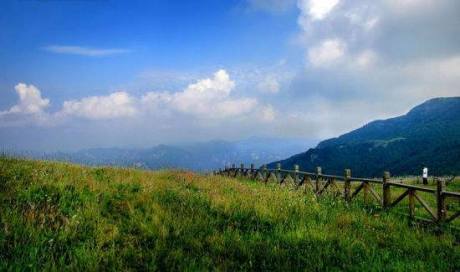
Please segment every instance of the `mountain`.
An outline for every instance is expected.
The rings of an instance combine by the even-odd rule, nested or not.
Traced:
[[[247,165],[254,162],[256,168],[271,161],[278,160],[294,154],[299,150],[309,148],[318,142],[295,139],[283,139],[257,138],[253,137],[245,140],[231,142],[218,140],[199,143],[193,143],[178,145],[160,145],[150,148],[138,149],[116,148],[99,148],[85,149],[74,152],[58,152],[42,154],[30,152],[18,154],[27,157],[32,157],[40,159],[60,160],[89,165],[107,165],[136,167],[150,169],[173,168],[189,169],[199,171],[210,171],[222,168],[231,163],[244,163]]]
[[[360,128],[340,136],[320,142],[316,148],[312,148],[303,153],[295,155],[287,159],[271,163],[268,167],[275,167],[276,163],[280,162],[283,168],[291,169],[294,164],[298,164],[302,170],[313,171],[316,166],[321,166],[324,173],[337,174],[342,174],[345,168],[351,168],[353,176],[374,177],[381,176],[384,170],[388,170],[393,175],[419,175],[423,166],[428,166],[430,175],[437,175],[460,174],[460,97],[450,97],[448,98],[435,98],[415,107],[405,115],[385,120],[374,121]]]

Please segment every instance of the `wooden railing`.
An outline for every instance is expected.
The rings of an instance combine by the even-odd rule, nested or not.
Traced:
[[[460,201],[460,193],[445,191],[444,180],[436,179],[436,189],[394,182],[391,180],[389,171],[384,172],[381,179],[373,179],[352,177],[350,169],[344,169],[344,176],[328,175],[322,173],[321,167],[317,167],[316,173],[299,171],[299,166],[295,164],[292,170],[281,169],[281,165],[278,163],[276,169],[269,169],[265,166],[256,169],[252,163],[250,168],[245,168],[243,164],[238,168],[233,163],[232,167],[226,167],[214,172],[215,174],[233,177],[244,177],[261,181],[265,183],[271,181],[281,184],[290,183],[296,187],[306,186],[318,197],[328,191],[333,191],[335,195],[343,197],[345,201],[350,202],[354,199],[362,192],[364,203],[369,205],[373,200],[384,209],[391,209],[398,205],[403,199],[408,198],[408,204],[409,216],[410,220],[421,219],[415,216],[416,204],[417,201],[429,215],[429,219],[423,219],[423,220],[438,224],[442,224],[449,223],[460,217],[460,211],[453,212],[449,217],[446,203],[448,199],[453,198]],[[421,193],[427,193],[435,197],[436,208],[431,207],[422,197]],[[395,198],[391,197],[393,192],[400,194]],[[338,183],[343,184],[343,188],[339,188]],[[381,192],[375,191],[381,187]]]

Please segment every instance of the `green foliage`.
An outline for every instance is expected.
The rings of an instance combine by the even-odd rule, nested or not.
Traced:
[[[182,171],[166,171],[150,172],[130,169],[110,168],[88,168],[68,164],[0,158],[0,270],[231,270],[301,270],[430,271],[452,271],[460,268],[460,251],[452,234],[448,233],[436,235],[429,231],[415,227],[409,227],[406,221],[389,213],[367,214],[359,203],[347,205],[337,198],[327,196],[317,199],[310,193],[272,185],[265,185],[251,181],[211,176],[204,176]]]

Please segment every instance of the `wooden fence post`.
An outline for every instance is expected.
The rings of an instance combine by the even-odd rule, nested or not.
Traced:
[[[252,163],[251,162],[250,167],[249,177],[252,178],[254,177],[254,164]]]
[[[298,179],[299,165],[295,164],[294,167],[294,175],[293,180],[294,178],[294,184],[297,185],[298,183]]]
[[[351,174],[351,170],[349,169],[345,169],[344,172],[344,197],[347,202],[349,202],[351,199],[351,194],[350,196],[351,190],[351,180],[350,182]]]
[[[277,181],[277,183],[280,183],[281,181],[281,163],[277,163],[276,168],[276,176],[275,174]]]
[[[391,203],[391,189],[389,182],[388,184],[390,177],[390,172],[386,171],[383,174],[383,198],[382,202],[383,208],[388,208]]]
[[[245,176],[244,168],[244,164],[242,162],[240,165],[240,173],[241,171],[240,176],[243,177]]]
[[[263,172],[262,176],[263,178],[263,182],[266,182],[267,180],[267,176],[268,178],[267,173],[267,166],[265,163],[263,166]]]
[[[437,189],[436,193],[437,209],[437,221],[438,223],[442,223],[445,219],[446,217],[446,211],[445,198],[443,194],[444,187],[444,183],[441,179],[437,179]]]
[[[367,181],[363,182],[363,196],[365,205],[368,205],[369,203],[369,190],[370,192],[369,186],[370,186],[369,182],[365,182]]]
[[[320,183],[320,176],[322,173],[322,171],[321,167],[318,166],[316,169],[316,192],[319,192],[320,190],[320,186],[319,181]]]
[[[409,216],[410,220],[414,220],[415,218],[415,190],[411,189],[409,189]]]

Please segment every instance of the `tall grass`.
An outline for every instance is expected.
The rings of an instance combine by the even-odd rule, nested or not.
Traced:
[[[371,214],[365,212],[359,203],[348,206],[337,198],[327,196],[317,199],[308,192],[222,177],[197,175],[189,172],[173,171],[150,172],[132,169],[83,167],[69,164],[22,160],[2,157],[0,161],[0,270],[243,270],[329,270],[448,271],[460,268],[460,251],[451,233],[437,234],[414,227],[409,227],[406,221],[389,213]]]

